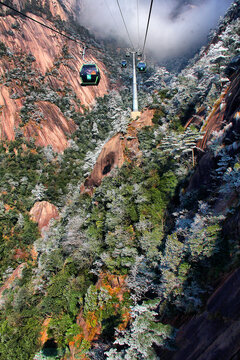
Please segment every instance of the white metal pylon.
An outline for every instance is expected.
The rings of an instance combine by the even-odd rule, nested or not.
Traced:
[[[133,112],[138,111],[138,99],[137,88],[136,71],[135,54],[134,50],[132,53],[133,55]]]

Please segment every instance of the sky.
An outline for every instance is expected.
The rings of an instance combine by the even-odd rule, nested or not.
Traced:
[[[146,45],[146,55],[149,54],[159,60],[171,57],[179,56],[196,49],[205,43],[210,30],[216,27],[220,17],[223,16],[233,0],[154,0]],[[145,34],[150,4],[151,0],[118,0],[123,14],[130,37],[129,39],[117,4],[117,0],[81,0],[79,22],[95,34],[96,38],[103,39],[117,39],[123,46],[130,47],[130,39],[135,48],[142,48]]]

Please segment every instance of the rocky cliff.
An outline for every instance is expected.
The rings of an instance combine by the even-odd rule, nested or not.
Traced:
[[[95,58],[95,53],[101,55],[101,47],[96,53],[91,39],[86,59],[98,62],[103,74],[99,88],[83,88],[79,87],[78,68],[82,64],[81,56],[83,37],[79,37],[80,44],[75,44],[23,18],[14,17],[10,12],[1,17],[1,37],[0,50],[1,72],[0,103],[2,145],[0,149],[0,234],[3,240],[0,249],[1,278],[0,329],[0,352],[5,360],[43,359],[50,356],[63,359],[143,359],[234,360],[239,357],[239,235],[240,231],[239,200],[239,112],[239,69],[226,78],[225,70],[232,57],[238,54],[239,32],[239,1],[235,1],[238,7],[233,6],[209,45],[203,49],[178,76],[168,73],[163,68],[153,73],[139,93],[139,102],[144,108],[139,118],[133,121],[128,115],[131,102],[127,86],[95,100],[95,96],[107,94],[109,84],[103,64]],[[76,5],[75,1],[68,2],[40,1],[41,8],[33,1],[14,1],[15,6],[49,25],[58,24],[63,31]],[[37,148],[32,141],[25,141],[24,136],[40,145],[50,145],[61,154],[55,155],[50,148]]]
[[[164,354],[160,357],[164,360],[230,360],[235,360],[239,359],[240,353],[240,348],[239,343],[240,339],[239,318],[240,313],[239,294],[240,269],[238,269],[224,279],[219,287],[215,291],[208,301],[204,312],[194,317],[180,328],[176,340],[176,345],[178,349],[175,353]]]
[[[203,125],[203,119],[198,116],[190,118],[188,125],[192,124],[199,125],[199,118],[204,132],[203,139],[199,141],[198,146],[206,152],[201,154],[201,158],[189,183],[187,190],[189,197],[201,189],[205,195],[204,200],[211,204],[215,215],[223,215],[225,219],[222,231],[224,242],[228,239],[229,244],[236,242],[236,249],[230,252],[229,264],[236,270],[226,275],[221,274],[217,280],[218,285],[207,300],[206,305],[198,315],[192,316],[189,322],[183,319],[176,338],[176,349],[172,352],[161,352],[161,359],[182,360],[236,360],[240,358],[239,337],[239,303],[238,299],[239,265],[238,255],[239,239],[239,174],[238,170],[239,148],[239,141],[240,81],[240,64],[239,57],[236,57],[230,64],[222,68],[222,74],[227,74],[229,81],[213,105]],[[204,52],[205,56],[211,52],[211,47],[218,47],[224,37],[219,30],[212,42]],[[229,25],[224,21],[222,28],[226,34],[229,30]],[[234,20],[239,24],[239,8],[235,6],[238,16]]]
[[[140,160],[141,156],[141,152],[139,149],[139,142],[137,136],[138,131],[144,127],[151,126],[153,125],[152,121],[154,110],[144,110],[140,116],[138,120],[131,121],[127,128],[126,134],[119,133],[112,137],[104,146],[98,158],[90,176],[86,180],[84,184],[85,185],[81,187],[81,191],[85,191],[88,189],[92,189],[96,186],[99,186],[104,176],[110,175],[111,171],[115,168],[120,168],[123,164],[125,160],[130,161],[137,158]]]
[[[226,147],[231,155],[237,154],[239,147],[238,135],[239,131],[238,119],[239,105],[239,83],[240,75],[238,70],[232,76],[230,85],[222,94],[216,102],[206,121],[204,128],[205,134],[203,138],[198,144],[201,148],[206,149],[208,141],[212,141]],[[202,185],[209,187],[212,181],[211,174],[214,168],[216,168],[219,159],[213,155],[212,151],[207,151],[202,157],[195,173],[192,177],[187,191],[191,191],[198,188]],[[218,211],[223,210],[224,206],[222,203],[220,207],[221,198],[217,207]],[[230,206],[226,204],[227,209]]]
[[[1,139],[14,139],[18,128],[28,139],[35,138],[37,144],[42,146],[51,145],[55,151],[62,151],[68,146],[67,141],[68,136],[77,128],[71,118],[75,112],[82,112],[82,106],[90,106],[96,97],[102,96],[107,93],[109,85],[104,65],[96,59],[97,52],[92,48],[86,53],[85,62],[95,62],[101,70],[101,81],[98,87],[81,87],[80,82],[79,71],[83,63],[82,54],[84,43],[71,41],[37,23],[8,11],[5,15],[1,16],[0,29],[1,52],[0,61],[0,72],[1,76],[0,95],[1,116],[0,131]],[[67,4],[67,8],[59,2],[45,1],[42,6],[48,5],[49,20],[44,16],[36,15],[37,10],[34,6],[34,2],[27,7],[28,15],[50,27],[56,28],[54,19],[59,18],[67,23],[76,3],[72,2]],[[12,4],[23,11],[26,2],[16,2]],[[1,11],[5,10],[2,5]]]
[[[36,202],[33,207],[30,211],[30,215],[34,221],[38,223],[38,226],[40,231],[47,228],[51,219],[57,219],[59,218],[59,214],[57,208],[53,205],[46,201],[41,201],[43,202]]]

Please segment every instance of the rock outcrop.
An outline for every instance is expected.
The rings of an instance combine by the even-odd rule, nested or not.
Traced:
[[[110,174],[111,170],[117,167],[120,168],[123,164],[125,160],[137,159],[141,157],[141,153],[139,149],[139,143],[137,137],[137,131],[145,126],[153,126],[152,119],[155,110],[146,110],[141,114],[140,118],[131,122],[127,129],[127,133],[123,136],[121,133],[117,134],[106,143],[101,152],[98,158],[91,174],[86,180],[82,188],[82,192],[90,188],[90,189],[94,187],[99,186],[103,178],[104,177]]]
[[[51,145],[56,152],[62,152],[68,145],[67,134],[71,134],[76,128],[75,123],[70,119],[66,119],[60,110],[56,105],[46,102],[37,102],[38,109],[39,109],[43,115],[43,119],[41,125],[37,126],[32,122],[24,129],[24,134],[28,139],[32,138],[36,138],[36,145],[45,146]]]
[[[23,134],[28,139],[36,139],[36,145],[43,146],[51,145],[54,151],[61,152],[68,146],[68,141],[67,136],[73,132],[77,127],[71,119],[66,119],[60,109],[56,105],[49,102],[44,101],[34,104],[42,115],[42,119],[40,125],[33,121],[29,121],[27,125],[23,127]],[[21,100],[15,101],[11,98],[7,87],[3,86],[0,89],[0,108],[2,105],[0,129],[0,139],[15,140],[15,131],[21,122],[18,111],[22,105]]]
[[[216,103],[204,127],[205,134],[202,140],[199,141],[198,146],[203,149],[206,149],[208,142],[212,139],[214,132],[217,137],[219,142],[228,147],[228,151],[233,155],[238,151],[240,144],[239,140],[240,128],[238,116],[240,99],[240,89],[239,84],[240,76],[240,72],[237,72],[232,79],[230,86],[224,92]],[[207,187],[211,186],[211,173],[217,164],[217,160],[211,152],[207,152],[201,159],[196,170],[191,179],[187,190],[190,191],[195,189],[199,189],[199,186],[204,185]],[[216,207],[221,210],[225,207],[221,204]],[[226,204],[225,208],[229,206]],[[227,199],[228,203],[229,199]]]
[[[41,231],[48,226],[51,219],[55,219],[59,218],[59,214],[57,208],[52,204],[46,201],[39,201],[41,202],[36,202],[30,211],[30,215],[33,221],[37,222],[39,230]]]
[[[209,299],[204,310],[201,314],[192,317],[190,321],[185,322],[179,329],[176,342],[178,349],[174,352],[165,352],[160,359],[175,360],[236,360],[240,359],[240,303],[239,299],[240,279],[240,267],[224,279]],[[239,84],[240,76],[239,68],[231,77],[231,83],[216,103],[208,118],[205,128],[206,131],[204,139],[198,145],[207,150],[207,144],[214,139],[216,144],[223,150],[222,154],[226,153],[230,159],[239,154],[240,143],[239,141],[240,127],[239,123],[240,115],[240,88]],[[213,208],[216,215],[222,214],[228,216],[224,222],[222,234],[226,239],[238,242],[240,233],[240,221],[238,185],[230,187],[226,193],[221,192],[217,193]],[[202,157],[193,176],[190,181],[187,191],[198,190],[203,184],[207,190],[211,189],[213,178],[213,170],[220,167],[218,161],[221,160],[221,151],[216,157],[213,152],[208,150]],[[223,173],[228,170],[233,172],[231,161],[222,168]]]
[[[22,270],[26,267],[26,263],[22,263],[16,268],[5,282],[3,286],[0,289],[0,298],[5,290],[9,289],[12,285],[15,279],[17,278],[21,278],[22,272]]]
[[[71,118],[71,113],[64,113],[71,107],[77,112],[82,112],[82,106],[92,105],[96,97],[100,97],[107,93],[109,85],[105,67],[101,62],[96,59],[97,53],[92,47],[86,53],[85,62],[95,62],[101,70],[101,80],[98,86],[82,87],[79,74],[80,67],[83,63],[82,54],[84,43],[71,41],[33,21],[19,16],[5,15],[0,21],[0,42],[6,47],[6,51],[0,57],[0,139],[14,140],[16,131],[21,125],[21,130],[28,139],[32,137],[36,138],[36,143],[43,146],[51,145],[55,151],[62,151],[68,146],[67,138],[76,128]],[[77,4],[74,0],[65,8],[59,1],[50,1],[50,10],[65,21]],[[51,21],[28,12],[28,15],[50,27],[56,28]],[[57,100],[63,96],[67,97],[72,96],[67,108],[62,101],[61,106]],[[22,9],[24,2],[16,1],[15,6]],[[23,120],[22,113],[25,107],[27,120]]]
[[[92,172],[85,182],[85,187],[90,187],[99,186],[103,177],[110,173],[114,167],[121,167],[124,161],[124,146],[123,141],[121,138],[121,134],[117,134],[108,141],[103,148],[99,156]]]
[[[70,0],[61,2],[53,0],[38,0],[37,5],[46,11],[46,9],[50,12],[52,16],[58,16],[63,20],[67,20],[70,14],[73,16],[77,6],[77,1],[75,0]],[[34,0],[12,0],[13,5],[17,10],[21,11],[25,9],[26,5],[34,6]],[[4,8],[3,11],[6,10]]]

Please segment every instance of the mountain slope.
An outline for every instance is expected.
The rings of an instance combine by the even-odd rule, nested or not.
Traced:
[[[50,145],[57,151],[63,151],[67,146],[67,136],[77,128],[71,118],[75,111],[81,111],[82,107],[91,105],[96,97],[105,95],[109,87],[104,65],[94,58],[92,49],[87,52],[85,61],[97,63],[102,73],[101,81],[99,87],[84,88],[80,86],[79,71],[83,63],[82,54],[84,43],[80,44],[70,40],[28,19],[9,15],[3,17],[0,25],[1,33],[0,39],[2,46],[2,50],[0,62],[1,70],[1,85],[0,92],[3,121],[1,123],[1,138],[14,139],[16,130],[20,125],[22,133],[28,138],[36,138],[36,144],[43,146]],[[69,16],[58,3],[46,2],[41,6],[49,6],[49,11],[54,13],[54,17],[49,15],[51,21],[30,13],[36,11],[34,4],[25,4],[25,10],[22,3],[17,4],[24,11],[29,11],[28,15],[50,27],[55,27],[54,20],[60,16],[62,20],[67,20]]]
[[[127,81],[124,87],[115,82],[115,89],[97,100],[88,109],[77,101],[84,89],[79,90],[75,79],[68,78],[67,66],[72,60],[70,54],[77,56],[70,44],[62,49],[60,63],[44,74],[37,68],[46,65],[32,61],[33,70],[41,74],[29,89],[24,67],[13,76],[17,78],[6,81],[4,87],[27,92],[25,108],[19,113],[20,99],[8,99],[24,126],[17,130],[15,141],[3,140],[0,149],[0,232],[2,239],[0,257],[1,265],[0,360],[59,358],[66,359],[180,359],[188,353],[189,359],[202,354],[212,360],[222,349],[219,340],[234,317],[222,305],[224,295],[238,277],[239,259],[238,239],[239,203],[239,66],[228,79],[224,72],[232,57],[238,54],[240,1],[236,0],[232,6],[211,41],[178,76],[170,74],[162,68],[155,73],[151,68],[146,75],[147,82],[140,91],[140,103],[148,106],[134,122],[128,116],[131,103]],[[69,145],[61,154],[55,153],[51,147],[39,147],[22,136],[20,130],[34,132],[33,116],[39,109],[49,118],[48,122],[55,136],[57,131],[73,132]],[[216,334],[210,331],[216,323],[221,325],[218,339],[212,347],[203,335],[200,343],[193,337],[185,340],[189,330],[198,333],[199,323],[213,338]],[[236,309],[233,326],[238,326],[238,304],[232,291],[228,304]],[[13,66],[14,61],[3,44],[1,62]],[[224,347],[224,360],[232,360],[233,350],[230,342]],[[70,87],[60,90],[54,88],[62,85],[60,74],[71,81]],[[117,74],[123,83],[125,78],[119,69]],[[15,121],[6,111],[4,119]],[[114,62],[108,52],[105,57],[108,62]],[[48,35],[44,41],[49,44]],[[8,74],[5,69],[4,81]]]

